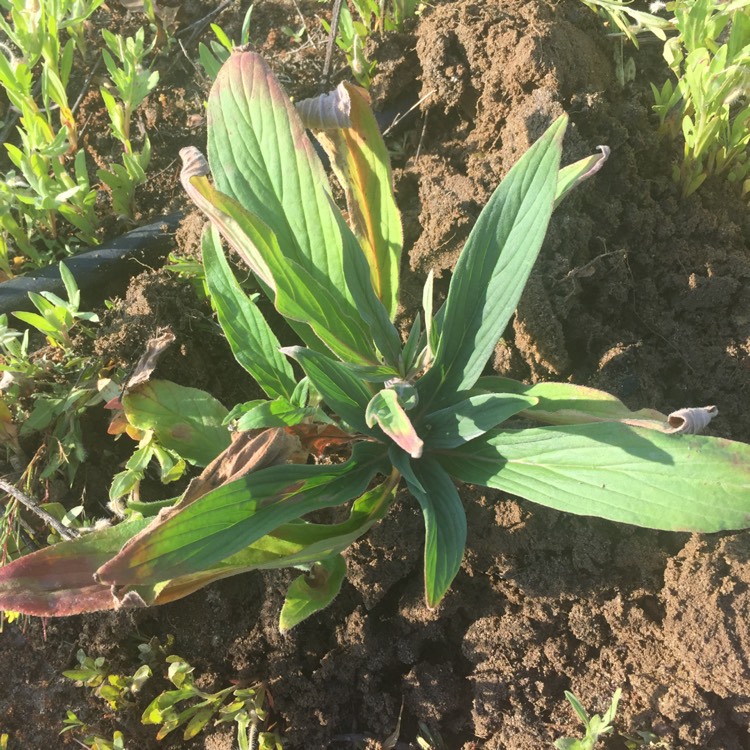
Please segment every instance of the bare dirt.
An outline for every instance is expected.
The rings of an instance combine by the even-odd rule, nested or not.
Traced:
[[[7,628],[0,638],[0,729],[11,734],[10,748],[69,747],[71,739],[57,736],[66,708],[107,731],[123,726],[131,748],[232,748],[231,731],[212,727],[191,742],[170,738],[158,744],[133,713],[115,717],[60,675],[80,648],[133,670],[138,639],[174,634],[174,650],[195,665],[207,686],[223,687],[231,680],[264,681],[273,699],[273,719],[288,749],[364,748],[366,736],[382,741],[394,731],[403,704],[400,748],[414,747],[418,721],[441,733],[448,750],[538,750],[578,728],[562,691],[571,690],[592,710],[603,711],[617,686],[625,691],[616,723],[618,733],[653,732],[666,748],[724,750],[750,749],[750,538],[746,532],[703,537],[656,532],[558,513],[497,492],[463,487],[470,536],[462,570],[437,612],[423,605],[421,558],[422,524],[417,503],[404,496],[380,525],[348,551],[349,580],[331,607],[282,637],[275,624],[292,572],[252,574],[217,584],[185,600],[153,610],[72,618]],[[613,153],[604,169],[557,210],[534,275],[494,361],[498,370],[519,378],[569,380],[610,390],[634,408],[717,404],[722,415],[713,425],[715,434],[750,441],[750,414],[743,408],[750,390],[750,224],[747,208],[732,188],[718,182],[683,200],[669,177],[677,146],[658,139],[647,80],[666,76],[655,51],[642,48],[636,82],[620,89],[613,74],[613,48],[593,14],[574,0],[557,2],[437,2],[410,32],[374,44],[381,71],[373,86],[374,102],[385,113],[421,96],[425,101],[392,135],[397,196],[406,220],[402,319],[414,315],[427,271],[435,269],[442,293],[467,233],[495,186],[530,143],[564,110],[572,116],[564,160],[579,158],[608,143]],[[113,356],[132,357],[138,341],[160,326],[172,326],[184,339],[174,352],[169,377],[210,389],[229,404],[243,391],[233,374],[223,387],[217,382],[229,358],[209,336],[209,308],[186,302],[190,289],[163,275],[140,277],[108,324]],[[253,15],[253,38],[296,95],[310,94],[322,58],[322,44],[299,50],[277,30],[297,20],[292,4],[267,1]],[[174,163],[179,146],[204,143],[205,133],[184,128],[160,148],[165,170],[142,202],[154,214],[181,204]],[[163,111],[153,122],[156,133],[192,111],[201,85],[184,62],[162,81]],[[242,13],[234,6],[218,20],[235,35]],[[625,741],[616,734],[600,746],[621,750]],[[195,246],[195,230],[181,233],[181,247]],[[294,87],[294,74],[307,71],[300,88]],[[308,19],[320,7],[302,5]]]

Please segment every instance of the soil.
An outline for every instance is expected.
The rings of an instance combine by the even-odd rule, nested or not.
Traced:
[[[76,649],[106,657],[116,669],[135,670],[138,640],[175,635],[174,650],[194,665],[205,688],[222,688],[232,680],[265,683],[272,698],[272,721],[289,749],[381,747],[401,718],[399,748],[415,747],[419,721],[441,734],[448,750],[536,750],[580,729],[563,693],[571,689],[589,710],[604,712],[616,687],[624,688],[614,734],[599,746],[625,749],[623,734],[654,733],[654,747],[737,750],[750,747],[750,537],[747,532],[706,536],[662,533],[559,513],[494,491],[462,487],[469,528],[466,558],[450,592],[435,612],[424,607],[421,554],[422,522],[417,503],[404,494],[385,520],[347,552],[349,578],[333,605],[281,637],[277,617],[293,571],[255,573],[220,582],[184,600],[150,610],[99,614],[6,627],[0,638],[0,730],[10,733],[10,748],[73,747],[70,735],[57,736],[67,709],[106,732],[121,727],[131,748],[234,748],[231,728],[211,726],[195,739],[154,741],[154,729],[139,724],[140,709],[167,683],[148,685],[133,711],[115,715],[59,673],[74,666]],[[569,163],[608,143],[613,152],[604,169],[557,210],[537,266],[512,324],[496,351],[495,370],[532,382],[542,379],[568,380],[609,390],[633,408],[719,405],[714,434],[750,441],[750,413],[742,408],[750,391],[750,217],[735,188],[718,180],[684,200],[669,177],[678,147],[658,137],[647,82],[667,77],[655,46],[636,52],[637,79],[623,88],[615,81],[613,42],[604,35],[599,20],[578,1],[452,0],[433,4],[410,31],[371,43],[380,70],[371,90],[376,108],[387,115],[420,98],[422,103],[390,135],[398,200],[406,223],[401,322],[412,320],[427,272],[434,268],[440,294],[478,213],[504,174],[558,114],[572,116],[563,158]],[[99,352],[133,363],[149,335],[168,325],[179,337],[158,375],[210,390],[229,406],[253,395],[214,328],[209,307],[169,272],[137,276],[125,300],[109,313]],[[154,177],[139,198],[143,220],[186,205],[177,181],[179,147],[206,144],[201,111],[207,83],[177,53],[143,115],[155,151]],[[299,21],[294,3],[268,0],[254,8],[251,36],[295,97],[315,93],[325,47],[315,19],[318,3],[299,3],[315,43],[299,46],[278,30]],[[192,215],[178,236],[179,251],[194,255],[200,224]],[[244,11],[236,2],[214,19],[236,38]],[[216,4],[193,2],[185,27]],[[90,148],[103,149],[105,135],[90,134]],[[202,36],[189,39],[191,55]]]

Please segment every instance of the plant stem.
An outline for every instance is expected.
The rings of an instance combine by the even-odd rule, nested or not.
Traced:
[[[330,74],[330,69],[334,45],[338,31],[339,20],[342,0],[334,0],[331,19],[329,38],[326,47],[326,52],[324,65],[322,75],[322,83],[324,87],[327,86]]]
[[[0,489],[15,499],[25,507],[36,515],[52,528],[64,539],[68,540],[76,538],[76,532],[66,527],[53,516],[39,506],[33,499],[29,497],[14,485],[0,478]]]

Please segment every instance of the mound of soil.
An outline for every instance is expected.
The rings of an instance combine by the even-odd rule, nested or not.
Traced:
[[[114,717],[59,675],[80,647],[125,669],[135,669],[135,638],[175,636],[174,650],[193,664],[207,689],[233,680],[265,682],[273,699],[273,718],[289,749],[364,747],[366,736],[382,741],[394,731],[403,707],[400,747],[414,747],[419,721],[442,734],[447,749],[537,750],[579,729],[563,693],[571,689],[591,711],[604,711],[615,688],[624,688],[616,725],[620,733],[653,732],[664,747],[727,750],[750,748],[750,587],[750,543],[746,532],[703,537],[657,532],[554,512],[498,492],[462,487],[470,535],[464,564],[448,596],[435,612],[423,606],[421,514],[415,500],[401,496],[387,518],[347,552],[349,579],[330,608],[281,637],[276,622],[293,571],[253,574],[219,583],[184,600],[153,610],[87,616],[7,628],[0,640],[0,668],[9,689],[0,698],[0,728],[11,733],[11,747],[37,748],[67,745],[57,734],[65,708],[107,730],[124,723],[129,747],[232,748],[231,728],[211,728],[190,742],[171,737],[157,744],[151,730],[138,724],[138,711]],[[750,224],[746,207],[732,187],[711,181],[686,200],[669,178],[677,147],[659,138],[650,108],[649,78],[659,82],[667,76],[655,50],[638,52],[639,75],[621,89],[613,72],[613,45],[602,33],[598,19],[576,0],[556,3],[455,0],[436,4],[410,33],[386,38],[371,50],[381,67],[372,90],[376,105],[384,111],[421,98],[420,110],[394,130],[395,176],[407,242],[402,295],[404,324],[417,310],[426,274],[434,268],[443,295],[455,260],[479,212],[504,174],[555,117],[566,111],[572,116],[564,154],[566,163],[608,144],[613,152],[604,169],[557,210],[534,274],[495,358],[496,370],[523,380],[561,379],[608,389],[634,408],[651,406],[667,412],[688,405],[718,404],[714,433],[749,441],[750,415],[741,408],[750,387]],[[291,5],[268,0],[256,8],[253,21],[277,71],[301,69],[300,59],[321,61],[323,47],[300,53],[271,28],[291,21]],[[135,321],[141,331],[176,324],[189,340],[190,328],[174,305],[153,305]],[[624,740],[615,736],[601,747],[624,748]],[[185,231],[180,242],[194,245],[195,232]],[[235,9],[225,28],[242,17]],[[195,342],[206,333],[196,325]]]

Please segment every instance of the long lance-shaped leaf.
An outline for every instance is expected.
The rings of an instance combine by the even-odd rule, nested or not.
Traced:
[[[124,543],[148,526],[152,519],[141,519],[83,535],[76,539],[59,543],[18,559],[0,568],[0,610],[16,611],[35,616],[63,616],[114,608],[115,603],[110,586],[98,583],[93,579],[96,570],[115,555]]]
[[[362,493],[373,476],[381,470],[382,457],[375,447],[359,444],[356,448],[351,459],[344,464],[329,467],[301,465],[270,467],[227,484],[205,495],[163,520],[159,519],[140,535],[129,542],[117,556],[96,571],[100,581],[118,586],[152,584],[201,571],[236,553],[278,527],[315,510],[340,504]]]
[[[338,594],[346,574],[346,564],[341,555],[337,554],[314,564],[309,572],[295,579],[289,587],[281,612],[279,622],[279,628],[282,633],[286,632],[313,614],[328,606]]]
[[[425,525],[424,571],[426,603],[428,607],[436,607],[444,596],[460,568],[466,544],[467,528],[465,512],[454,483],[438,461],[428,455],[416,461],[408,459],[405,453],[392,449],[390,454],[393,464],[402,474],[411,493],[415,496],[421,507]]]
[[[207,160],[197,148],[192,146],[181,149],[182,168],[180,174],[180,181],[185,191],[198,208],[208,217],[230,246],[249,267],[272,299],[275,294],[275,282],[264,256],[268,254],[267,247],[277,241],[273,232],[267,224],[253,215],[245,211],[227,196],[214,188],[207,178],[210,172]]]
[[[347,286],[343,268],[342,236],[329,197],[329,188],[325,172],[291,102],[260,55],[246,51],[235,51],[223,66],[211,90],[208,105],[208,154],[212,172],[219,190],[235,199],[251,213],[263,218],[277,238],[285,257],[293,260],[337,301],[342,317],[354,320],[358,315]]]
[[[500,394],[516,394],[536,398],[536,403],[522,412],[524,417],[549,424],[572,424],[605,421],[621,421],[636,426],[651,427],[657,429],[661,427],[669,428],[667,416],[656,410],[650,409],[630,410],[622,401],[606,392],[585,386],[568,383],[545,382],[529,385],[507,378],[495,376],[489,376],[478,379],[475,390],[484,390]]]
[[[203,571],[170,580],[167,584],[153,587],[136,587],[146,604],[162,604],[185,596],[217,580],[258,569],[268,569],[309,564],[343,551],[366,532],[375,523],[384,517],[394,498],[394,490],[399,478],[393,474],[387,481],[366,492],[353,503],[349,518],[343,522],[331,525],[296,521],[284,524],[238,553]]]
[[[313,385],[318,391],[327,405],[332,409],[335,414],[353,428],[364,433],[371,433],[365,419],[365,413],[369,402],[373,395],[373,390],[363,381],[342,364],[320,353],[301,347],[286,347],[282,352],[298,361]]]
[[[373,287],[369,267],[359,247],[357,240],[346,225],[344,219],[339,214],[339,222],[344,240],[344,272],[348,287],[353,296],[359,313],[369,330],[371,337],[384,359],[386,364],[392,367],[398,367],[402,360],[401,353],[402,348],[400,336],[392,322],[386,307],[376,294]]]
[[[304,125],[314,131],[318,140],[328,153],[335,173],[345,192],[350,220],[370,267],[373,286],[378,297],[385,305],[391,317],[395,316],[398,299],[399,267],[403,238],[400,216],[393,195],[389,155],[370,106],[370,98],[366,91],[352,84],[342,83],[334,92],[296,104]]]
[[[424,443],[417,433],[407,414],[399,401],[398,396],[393,389],[383,389],[373,396],[366,409],[365,416],[368,427],[373,427],[377,424],[392,441],[413,458],[419,458],[422,454]]]
[[[425,441],[428,449],[447,448],[454,448],[479,436],[494,428],[512,416],[532,407],[537,403],[537,398],[503,394],[484,394],[470,397],[453,405],[425,416]]]
[[[291,398],[296,386],[293,370],[287,359],[279,353],[280,344],[258,307],[242,290],[224,256],[216,228],[206,228],[202,238],[202,253],[208,289],[220,323],[236,359],[254,378],[270,398],[279,397]]]
[[[161,445],[176,452],[187,461],[204,467],[230,444],[230,433],[222,423],[228,413],[227,409],[207,392],[163,380],[150,380],[131,389],[122,397],[122,404],[129,423],[138,429],[154,431]]]
[[[310,563],[345,549],[385,515],[394,497],[395,480],[392,476],[388,481],[365,493],[354,502],[349,519],[338,524],[328,525],[296,521],[281,526],[238,553],[201,572],[176,578],[156,586],[132,588],[133,595],[123,591],[119,599],[113,596],[112,586],[95,582],[94,575],[99,567],[115,556],[126,542],[144,529],[152,522],[151,518],[132,521],[89,533],[71,541],[62,542],[16,560],[0,569],[0,609],[38,616],[65,616],[126,606],[159,605],[182,598],[215,581],[255,569],[272,568]]]
[[[656,529],[707,532],[750,527],[750,446],[722,439],[689,435],[669,435],[616,422],[600,422],[562,427],[547,427],[490,433],[452,451],[441,452],[439,459],[444,468],[456,479],[500,489],[541,504],[570,513],[594,516]]]
[[[310,325],[318,338],[344,360],[371,364],[376,363],[374,348],[367,326],[359,314],[343,307],[340,299],[293,259],[285,256],[273,231],[260,217],[247,210],[236,200],[216,189],[207,179],[208,165],[196,149],[188,148],[181,151],[184,163],[181,179],[184,188],[195,204],[206,214],[235,251],[242,257],[256,275],[281,314],[290,319]],[[300,334],[309,346],[315,346],[303,329]],[[361,264],[367,265],[359,250]]]
[[[508,173],[482,212],[464,247],[451,280],[441,327],[441,335],[432,367],[418,383],[424,410],[432,401],[439,402],[441,396],[470,388],[474,385],[515,309],[542,244],[555,199],[562,140],[567,121],[565,115],[557,120]]]

